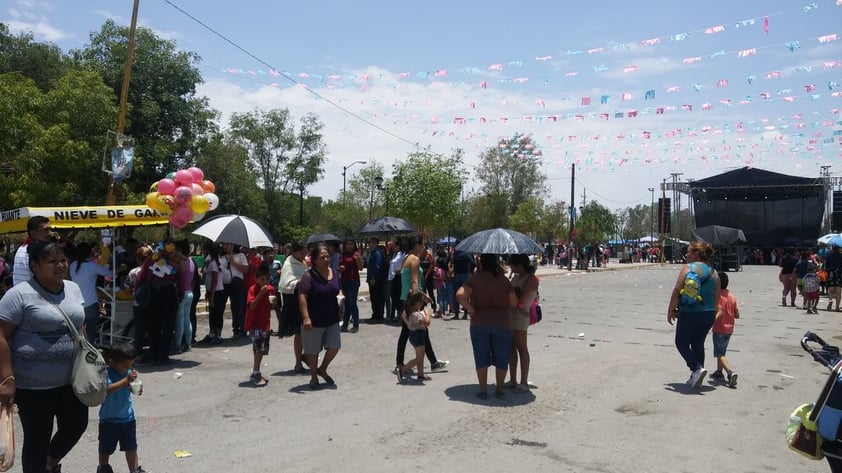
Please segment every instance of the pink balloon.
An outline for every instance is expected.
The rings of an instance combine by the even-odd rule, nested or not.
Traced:
[[[186,219],[188,222],[192,218],[193,214],[192,209],[188,206],[183,205],[176,208],[173,214],[182,219]]]
[[[200,168],[196,167],[192,167],[188,168],[188,170],[193,176],[193,181],[196,182],[200,182],[204,180],[204,174],[202,170]]]
[[[173,196],[176,202],[180,206],[190,202],[192,198],[193,194],[192,188],[185,185],[186,186],[181,186],[175,189]]]
[[[180,229],[186,226],[188,222],[188,221],[178,217],[176,214],[173,214],[169,216],[168,220],[170,224],[171,225],[176,228]]]
[[[194,196],[201,196],[204,192],[204,188],[200,185],[195,182],[191,184],[192,191]]]
[[[182,186],[188,186],[194,182],[194,177],[193,173],[187,170],[178,170],[175,174],[175,179],[176,183]]]
[[[162,195],[172,195],[176,188],[175,182],[171,179],[167,178],[164,178],[158,181],[158,193]]]

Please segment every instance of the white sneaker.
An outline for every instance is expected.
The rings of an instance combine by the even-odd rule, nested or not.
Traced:
[[[689,383],[693,388],[698,388],[701,386],[704,379],[707,374],[707,370],[703,368],[699,368],[691,374],[690,378]]]

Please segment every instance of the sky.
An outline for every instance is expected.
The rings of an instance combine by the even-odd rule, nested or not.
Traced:
[[[842,0],[795,1],[791,0],[679,2],[673,0],[582,2],[563,0],[398,2],[381,0],[308,2],[193,0],[140,0],[139,24],[201,56],[199,67],[205,81],[197,89],[220,114],[220,125],[224,129],[232,113],[287,107],[296,119],[313,112],[323,123],[328,156],[323,179],[308,189],[309,194],[335,200],[342,187],[342,170],[356,161],[381,164],[389,178],[392,164],[419,147],[449,156],[456,147],[465,150],[467,195],[481,187],[472,174],[483,152],[498,145],[500,139],[529,134],[541,151],[547,182],[546,201],[571,201],[571,164],[575,164],[575,205],[594,200],[611,209],[649,205],[653,189],[677,172],[679,180],[701,179],[744,166],[814,178],[825,165],[834,177],[842,173]],[[38,40],[53,42],[65,50],[82,47],[107,18],[127,25],[131,19],[132,0],[0,0],[0,19],[14,31],[31,31]],[[355,163],[347,172],[349,180],[364,165]]]

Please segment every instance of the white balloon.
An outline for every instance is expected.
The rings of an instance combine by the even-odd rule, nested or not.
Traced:
[[[212,211],[219,207],[219,199],[217,195],[213,193],[206,193],[202,195],[208,202],[209,206],[208,211]]]
[[[202,220],[205,217],[206,213],[193,213],[192,216],[192,222],[198,222]]]

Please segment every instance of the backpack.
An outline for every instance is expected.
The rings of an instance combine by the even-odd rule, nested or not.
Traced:
[[[702,280],[696,270],[695,263],[691,263],[685,277],[682,289],[680,291],[680,299],[679,304],[683,306],[691,306],[698,303],[701,304],[703,299],[699,292],[702,286],[709,278],[710,274]]]

